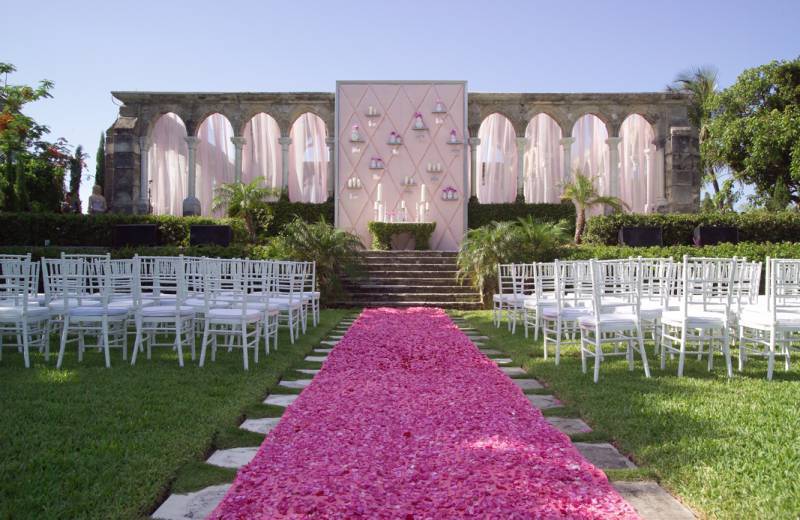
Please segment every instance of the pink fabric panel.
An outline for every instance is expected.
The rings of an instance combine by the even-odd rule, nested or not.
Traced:
[[[280,188],[282,177],[282,162],[281,151],[279,143],[280,131],[275,119],[264,113],[258,113],[246,124],[243,134],[246,140],[242,154],[242,163],[243,167],[242,180],[246,184],[257,178],[263,178],[265,187]]]
[[[515,201],[517,190],[517,157],[516,136],[511,122],[505,117],[499,114],[492,114],[482,122],[478,135],[480,142],[477,148],[477,180],[476,193],[480,203],[507,203]]]
[[[234,147],[231,141],[233,134],[233,128],[225,116],[216,113],[207,117],[199,127],[197,135],[198,139],[196,163],[197,187],[197,197],[201,204],[202,216],[224,216],[224,209],[212,211],[212,203],[216,187],[222,184],[234,182]]]
[[[153,127],[150,137],[151,141],[151,146],[148,157],[148,166],[150,182],[150,197],[153,213],[160,215],[182,215],[183,201],[187,194],[188,176],[187,162],[188,150],[186,139],[186,128],[180,117],[173,113],[167,113],[160,117]]]
[[[328,199],[327,188],[328,149],[325,141],[327,135],[325,122],[315,114],[307,113],[300,116],[293,125],[290,133],[291,143],[289,149],[289,200],[296,202],[321,203]]]
[[[525,151],[524,193],[526,203],[559,203],[562,191],[563,153],[560,141],[562,137],[561,128],[555,120],[546,114],[539,114],[530,121],[526,130],[527,147]]]
[[[634,114],[625,119],[620,130],[621,143],[620,158],[620,191],[619,196],[629,207],[629,211],[637,213],[645,213],[648,201],[648,191],[654,187],[654,165],[646,156],[645,151],[653,147],[654,134],[650,123],[638,114]],[[651,193],[651,197],[655,194]]]
[[[367,247],[372,241],[366,225],[375,218],[374,206],[378,183],[382,185],[382,196],[387,215],[392,212],[399,216],[401,204],[405,203],[409,222],[416,222],[418,215],[417,208],[423,183],[426,187],[429,209],[425,220],[437,224],[431,240],[431,249],[453,251],[458,249],[464,234],[464,208],[469,195],[464,178],[467,161],[466,146],[463,142],[466,133],[465,94],[463,83],[411,83],[375,82],[371,83],[340,83],[337,91],[338,109],[338,162],[337,225],[358,235]],[[414,112],[421,112],[426,130],[413,130]],[[458,194],[457,200],[442,200],[442,191],[448,187],[454,188]],[[355,144],[350,141],[353,125],[357,125],[364,142]],[[369,168],[371,157],[380,157],[386,166],[383,170]],[[394,146],[388,143],[392,131],[401,136],[402,144]],[[363,185],[359,188],[348,188],[347,180],[356,177]],[[448,137],[454,128],[459,144],[448,144]],[[405,177],[413,177],[417,184],[410,186],[402,185]],[[437,101],[441,101],[446,113],[433,112]],[[429,164],[442,166],[439,172],[427,172]],[[369,107],[374,107],[375,115],[367,116]]]
[[[600,194],[609,195],[609,159],[608,146],[606,142],[608,135],[606,127],[602,120],[591,114],[585,114],[573,125],[572,136],[576,139],[571,148],[572,173],[579,169],[586,175],[591,177]],[[602,214],[604,209],[598,206],[587,210],[587,216]]]

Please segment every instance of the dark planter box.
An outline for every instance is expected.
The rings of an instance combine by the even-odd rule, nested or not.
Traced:
[[[225,225],[190,225],[190,245],[194,246],[199,245],[217,245],[226,247],[232,242],[232,227]]]
[[[156,224],[128,224],[124,225],[114,225],[112,235],[112,243],[114,247],[137,246],[154,246],[158,245],[158,230]]]
[[[636,247],[659,246],[663,246],[662,228],[651,226],[622,226],[618,233],[618,241],[619,245],[623,245]]]
[[[731,243],[735,244],[739,242],[739,235],[738,228],[729,226],[713,226],[699,225],[694,229],[693,236],[693,241],[695,246],[715,245],[721,243]]]

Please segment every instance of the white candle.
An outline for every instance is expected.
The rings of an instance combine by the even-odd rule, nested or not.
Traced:
[[[400,205],[401,209],[405,210],[406,208],[406,204],[404,200],[402,200]]]
[[[421,188],[420,201],[423,202],[427,201],[426,200],[426,185],[422,183]]]
[[[382,201],[382,184],[380,183],[378,183],[377,188],[377,194],[376,199],[378,202]]]

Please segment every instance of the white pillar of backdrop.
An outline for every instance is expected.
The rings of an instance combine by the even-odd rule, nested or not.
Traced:
[[[599,193],[603,195],[611,195],[611,185],[609,174],[609,149],[606,141],[609,137],[605,124],[597,117],[591,114],[586,114],[577,120],[572,130],[572,135],[575,139],[571,149],[571,160],[572,166],[571,171],[579,170],[592,179]],[[604,207],[594,207],[587,210],[587,215],[592,216],[604,213]]]
[[[511,122],[505,117],[499,114],[491,114],[481,124],[478,136],[480,143],[477,147],[476,195],[481,203],[509,203],[514,201],[516,196],[517,170],[518,165],[516,136]]]
[[[227,118],[220,114],[216,113],[209,116],[203,121],[198,129],[197,162],[197,197],[201,204],[202,216],[224,216],[224,209],[212,211],[212,203],[216,187],[226,183],[235,182],[234,165],[235,150],[232,140],[233,134],[233,129]]]
[[[327,171],[329,159],[328,147],[326,143],[326,127],[324,122],[318,115],[307,113],[300,116],[293,125],[290,133],[291,143],[289,147],[290,166],[289,171],[289,199],[296,202],[319,203],[325,202],[328,196],[327,187],[328,178]]]
[[[187,164],[188,150],[186,139],[186,128],[180,117],[173,113],[167,113],[160,117],[155,124],[150,135],[150,146],[148,156],[148,165],[150,197],[153,214],[182,216],[182,204],[188,193],[188,168]]]
[[[633,114],[625,119],[620,130],[621,145],[619,197],[628,205],[631,212],[642,213],[655,211],[656,207],[657,189],[657,175],[653,141],[654,133],[651,124],[639,114]]]
[[[551,117],[545,114],[537,114],[529,123],[526,129],[527,147],[525,151],[524,194],[526,203],[559,203],[563,184],[563,153],[561,149],[562,132],[557,122]]]
[[[264,113],[258,113],[245,126],[243,134],[246,140],[243,150],[242,181],[248,183],[259,177],[264,179],[264,187],[281,189],[282,171],[282,156],[279,142],[280,130],[275,119]]]

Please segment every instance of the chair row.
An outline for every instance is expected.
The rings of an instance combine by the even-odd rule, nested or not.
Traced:
[[[499,292],[493,297],[493,319],[497,327],[504,318],[513,334],[519,321],[523,321],[526,338],[531,328],[537,341],[541,330],[544,338],[544,358],[548,357],[552,345],[558,365],[563,344],[570,343],[579,345],[584,373],[589,359],[594,360],[594,381],[598,381],[601,361],[608,356],[625,355],[632,370],[635,354],[641,358],[645,374],[650,377],[644,343],[645,336],[652,339],[663,370],[667,356],[678,357],[678,375],[682,377],[687,356],[706,357],[709,371],[713,368],[714,353],[721,352],[725,360],[728,377],[732,376],[731,345],[738,346],[738,369],[742,370],[749,357],[765,357],[768,361],[767,378],[772,379],[776,357],[783,357],[785,370],[789,370],[791,353],[795,351],[800,329],[800,259],[767,259],[766,291],[760,296],[762,264],[741,258],[699,258],[686,255],[680,263],[668,258],[632,258],[620,260],[559,261],[544,263],[498,265]],[[602,348],[610,344],[612,350]]]
[[[49,362],[51,333],[60,337],[57,366],[61,368],[67,347],[75,344],[80,362],[87,347],[87,338],[96,338],[96,346],[104,351],[106,367],[111,365],[111,349],[119,348],[126,361],[128,336],[134,336],[131,364],[142,351],[150,358],[153,347],[165,346],[176,350],[179,364],[184,366],[184,349],[190,350],[192,361],[196,356],[195,336],[202,334],[199,365],[203,365],[209,350],[213,361],[221,341],[228,350],[240,348],[243,354],[243,367],[248,370],[250,354],[257,363],[261,341],[267,355],[270,342],[277,348],[279,324],[286,323],[291,343],[306,330],[309,314],[314,326],[318,324],[320,295],[316,288],[316,267],[314,262],[307,262],[189,257],[154,257],[136,256],[132,259],[112,260],[109,255],[63,255],[59,258],[32,262],[29,256],[0,255],[0,360],[5,342],[22,350],[26,367],[30,366],[30,348],[40,349]],[[37,292],[41,275],[44,293]]]

